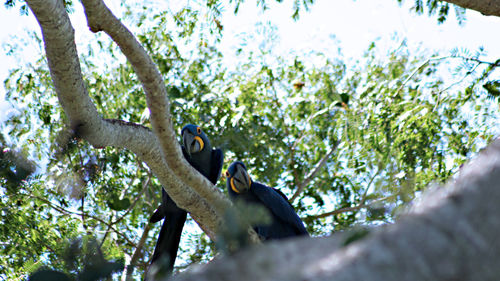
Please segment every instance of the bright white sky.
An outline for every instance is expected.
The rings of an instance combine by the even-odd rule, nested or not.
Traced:
[[[280,39],[277,46],[280,54],[285,54],[290,51],[328,51],[332,46],[332,34],[339,41],[345,58],[349,60],[360,58],[370,42],[379,39],[379,46],[394,47],[394,43],[388,40],[396,33],[400,39],[406,38],[410,49],[417,50],[441,51],[443,55],[448,53],[454,48],[465,48],[474,52],[482,45],[489,55],[483,59],[493,61],[500,58],[500,38],[493,33],[500,30],[500,18],[483,16],[478,12],[468,11],[465,25],[459,26],[452,11],[448,20],[443,25],[438,25],[435,18],[424,15],[418,16],[408,11],[415,0],[407,0],[401,8],[395,0],[335,0],[317,0],[309,13],[302,13],[299,21],[295,22],[291,19],[292,7],[281,4],[272,4],[270,9],[263,15],[256,6],[255,1],[249,0],[241,6],[239,15],[233,15],[230,7],[225,8],[224,25],[224,38],[221,46],[228,50],[227,55],[235,54],[228,48],[238,45],[238,34],[255,32],[256,22],[270,22],[277,26]],[[19,16],[18,8],[7,10],[3,6],[0,10],[0,23],[4,28],[0,29],[0,40],[2,47],[15,41],[11,38],[27,38],[27,31],[39,32],[39,28],[33,16]],[[4,99],[3,81],[7,78],[8,70],[19,64],[19,59],[8,56],[3,49],[0,53],[0,80],[3,84],[0,88],[0,122],[6,119],[7,109]],[[79,35],[92,36],[85,23],[80,9],[77,4],[74,22],[78,40]],[[27,61],[33,60],[36,56],[26,47],[22,58]]]
[[[270,9],[263,15],[256,6],[255,1],[249,0],[240,8],[240,13],[234,16],[230,7],[225,8],[224,25],[224,38],[221,46],[228,50],[227,55],[235,54],[228,49],[239,44],[238,34],[254,32],[256,22],[270,22],[277,26],[280,39],[277,46],[280,54],[285,54],[290,51],[328,51],[332,46],[332,34],[339,41],[345,58],[349,60],[355,60],[360,57],[370,42],[379,39],[378,45],[382,47],[387,43],[387,48],[395,46],[389,39],[396,33],[400,39],[406,38],[411,50],[427,49],[431,51],[441,51],[443,55],[448,53],[454,48],[465,48],[474,52],[482,45],[489,56],[483,59],[493,61],[500,58],[500,38],[493,33],[500,30],[500,18],[483,16],[478,12],[468,11],[465,25],[459,26],[452,11],[448,20],[442,25],[437,25],[435,17],[418,16],[408,11],[415,0],[407,0],[401,8],[395,0],[335,0],[317,0],[309,13],[302,13],[299,21],[295,22],[291,19],[292,7],[281,4],[272,4]],[[27,38],[27,31],[39,32],[39,28],[33,16],[20,16],[17,8],[6,10],[3,6],[0,10],[0,23],[4,28],[0,29],[0,40],[2,47],[15,41],[11,38]],[[0,55],[0,80],[3,84],[0,88],[0,122],[6,119],[7,109],[4,99],[3,81],[7,78],[8,70],[19,64],[19,59],[7,56],[4,47]],[[77,4],[74,22],[78,40],[79,35],[92,36],[85,24],[81,10]],[[26,47],[22,58],[27,61],[33,60],[36,56]]]
[[[414,0],[406,0],[402,8],[398,5],[396,0],[353,0],[317,0],[311,9],[310,13],[302,13],[299,21],[295,22],[290,18],[291,10],[277,4],[263,16],[258,14],[253,1],[247,1],[238,16],[231,15],[226,18],[225,30],[226,34],[235,34],[239,32],[251,30],[257,21],[271,21],[278,26],[281,39],[281,47],[289,49],[316,50],[320,48],[327,49],[330,35],[334,35],[340,42],[344,55],[348,58],[359,58],[370,42],[380,38],[382,43],[388,40],[396,32],[400,38],[406,38],[410,47],[416,48],[421,47],[431,50],[441,50],[448,51],[456,47],[465,48],[475,51],[480,46],[484,46],[493,61],[500,58],[500,37],[494,35],[494,31],[500,29],[500,18],[482,16],[479,12],[468,11],[465,25],[459,26],[454,16],[454,10],[449,18],[443,25],[438,25],[436,19],[425,15],[419,16],[409,11],[413,4]]]

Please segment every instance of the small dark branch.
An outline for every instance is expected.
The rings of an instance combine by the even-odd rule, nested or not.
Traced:
[[[85,221],[85,215],[86,217],[85,211],[84,204],[85,206],[84,201],[84,197],[83,194],[80,200],[81,202],[81,210],[82,210],[81,214],[81,218],[83,229],[85,229],[88,235],[89,228],[88,230],[88,228]]]
[[[351,212],[366,208],[368,208],[390,199],[394,198],[398,195],[391,195],[373,201],[369,204],[365,204],[360,202],[361,203],[357,205],[352,207],[345,207],[341,208],[325,213],[317,215],[309,216],[308,215],[307,219],[316,219],[323,218],[343,213],[347,212]]]
[[[143,125],[135,123],[122,120],[116,119],[103,119],[106,121],[112,124],[114,124],[124,126],[129,126],[137,128],[146,129],[146,130],[151,131],[151,129]]]
[[[140,258],[142,257],[142,252],[143,254],[142,248],[143,248],[147,238],[148,238],[149,231],[151,230],[151,224],[148,222],[145,227],[138,244],[136,249],[131,259],[130,265],[135,266]]]
[[[488,65],[491,67],[499,67],[500,65],[500,59],[494,62],[490,62],[481,60],[477,58],[461,56],[462,55],[448,55],[450,56],[434,57],[430,58],[423,63],[410,74],[410,75],[401,85],[396,91],[396,93],[399,93],[405,86],[416,74],[417,73],[427,66],[430,62],[448,59],[453,59],[453,58],[467,61],[476,62],[477,64],[474,68],[474,69],[478,67],[479,65],[484,64]],[[463,80],[466,76],[470,75],[470,73],[468,73],[468,74],[458,82],[453,84],[445,89],[445,90],[456,84],[457,84]]]
[[[306,130],[304,129],[301,134],[299,138],[295,140],[295,141],[291,149],[294,150],[297,146],[302,140],[305,136],[306,134]],[[310,124],[311,119],[318,115],[314,114],[310,116],[309,116],[307,120],[306,119],[305,124]]]
[[[357,205],[352,207],[348,207],[340,208],[336,210],[321,214],[313,216],[309,216],[308,218],[319,219],[319,218],[323,218],[339,214],[347,212],[351,212],[356,211],[360,209],[368,207],[368,205],[363,204],[361,205]]]
[[[430,58],[423,63],[412,72],[408,77],[395,92],[396,94],[403,90],[403,89],[408,82],[420,71],[426,67],[429,63],[433,61],[437,61],[447,59],[452,57],[450,56],[443,56],[441,57],[434,57]]]
[[[336,210],[318,215],[316,216],[311,216],[308,218],[314,218],[314,219],[327,217],[330,216],[342,213],[356,211],[360,209],[366,208],[370,208],[369,207],[385,201],[392,198],[396,197],[398,195],[392,195],[384,197],[374,201],[369,204],[365,204],[368,192],[371,185],[376,177],[379,173],[379,170],[372,176],[364,192],[358,205],[352,207],[348,207],[340,208]]]
[[[330,111],[330,105],[325,108],[320,110],[313,114],[308,117],[304,123],[306,124],[310,124],[312,119],[314,118]],[[300,137],[296,139],[292,147],[292,149],[295,149],[296,147],[302,140],[306,135],[306,130],[304,129],[301,134]]]
[[[113,212],[110,218],[108,223],[107,228],[104,235],[102,239],[99,247],[102,248],[109,233],[110,233],[111,227],[113,225],[112,223],[114,215],[114,213]]]
[[[136,247],[136,245],[126,236],[116,229],[109,223],[98,217],[88,214],[70,211],[65,209],[64,208],[53,203],[48,200],[45,199],[34,195],[28,195],[28,197],[39,200],[47,204],[52,208],[57,211],[63,214],[77,216],[75,217],[80,217],[82,216],[90,218],[95,220],[111,228],[116,234],[124,239],[129,245],[129,246]]]
[[[295,153],[295,149],[293,146],[290,150],[291,166],[294,186],[299,187],[300,185],[298,172],[296,166]],[[292,198],[292,203],[295,198],[293,196]],[[298,190],[297,190],[294,195],[296,194]]]
[[[371,178],[367,185],[365,190],[363,194],[359,204],[357,205],[364,205],[365,202],[367,197],[368,192],[374,180],[378,175],[380,171],[380,169],[377,169],[377,170]],[[350,180],[349,181],[351,184],[351,186],[354,186]]]
[[[143,187],[139,194],[138,194],[136,198],[122,216],[118,217],[114,222],[113,219],[115,212],[113,212],[113,213],[108,224],[108,229],[107,229],[103,238],[101,242],[101,248],[104,243],[107,236],[112,226],[116,224],[125,218],[128,214],[135,206],[140,199],[142,199],[142,196],[146,190],[149,185],[152,175],[149,171],[147,180],[143,183]],[[142,162],[138,160],[138,164],[140,162],[142,167]]]
[[[482,64],[478,62],[476,62],[476,65],[469,71],[460,79],[452,83],[448,86],[440,91],[439,93],[440,93],[444,92],[448,90],[454,86],[459,84],[464,81],[466,77],[470,76],[476,69],[478,67]]]
[[[112,221],[112,225],[116,224],[125,218],[128,214],[134,208],[138,201],[142,199],[142,196],[145,192],[149,185],[151,178],[151,174],[150,174],[146,181],[143,183],[143,187],[141,191],[139,193],[136,198],[131,204],[127,210],[125,211],[123,215],[118,218],[113,222]]]
[[[85,216],[82,214],[85,214],[85,188],[82,188],[81,197],[81,205],[82,217],[81,215],[82,225],[86,231],[88,235],[89,230],[87,226],[85,220]],[[79,150],[78,156],[79,154],[80,167],[84,167],[82,152],[82,150]],[[83,173],[79,172],[78,176],[80,179],[80,181],[84,182],[83,177]]]
[[[459,55],[454,55],[453,58],[459,58],[463,60],[475,62],[479,64],[485,64],[493,67],[497,67],[500,66],[500,59],[494,62],[490,62],[481,60],[473,57],[467,57]]]
[[[324,157],[319,161],[311,172],[307,175],[306,176],[303,181],[299,183],[297,189],[293,195],[290,200],[292,202],[300,195],[308,184],[315,178],[317,174],[320,170],[325,165],[327,161],[339,145],[340,141],[337,141],[334,146],[330,148],[330,149]]]
[[[306,135],[306,131],[307,130],[303,129],[301,135],[295,141],[291,149],[294,150],[297,146],[302,140]],[[306,124],[310,124],[312,119],[315,117],[321,115],[317,113],[316,113],[309,116],[304,123]],[[327,112],[327,109],[322,109],[321,111]]]
[[[133,280],[129,278],[133,275],[134,270],[143,254],[143,248],[147,238],[148,238],[149,231],[151,230],[151,224],[148,220],[148,223],[146,225],[139,241],[133,255],[132,256],[129,264],[125,266],[125,268],[122,275],[122,280]]]

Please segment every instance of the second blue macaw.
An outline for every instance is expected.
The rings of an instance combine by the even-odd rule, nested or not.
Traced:
[[[288,200],[285,194],[277,189],[269,187],[263,184],[253,181],[248,173],[245,165],[241,161],[236,161],[231,164],[225,174],[227,182],[227,187],[229,195],[232,200],[236,200],[241,199],[248,203],[258,204],[265,207],[270,213],[272,221],[271,224],[254,226],[254,229],[263,240],[276,239],[280,239],[294,236],[309,235],[303,223]]]

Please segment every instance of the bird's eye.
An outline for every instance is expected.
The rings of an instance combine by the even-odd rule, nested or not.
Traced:
[[[200,134],[201,134],[201,128],[199,127],[197,127],[197,133]]]
[[[230,173],[227,171],[226,170],[225,175],[228,179],[230,177]]]

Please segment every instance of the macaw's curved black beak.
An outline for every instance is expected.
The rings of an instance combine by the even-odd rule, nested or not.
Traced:
[[[198,136],[196,136],[187,131],[183,133],[183,140],[184,146],[186,151],[189,156],[194,153],[197,153],[203,150],[204,146],[204,143],[202,139]]]
[[[236,171],[233,176],[230,180],[231,189],[237,193],[243,193],[250,189],[251,183],[251,181],[250,177],[244,168],[239,165],[236,167]]]

